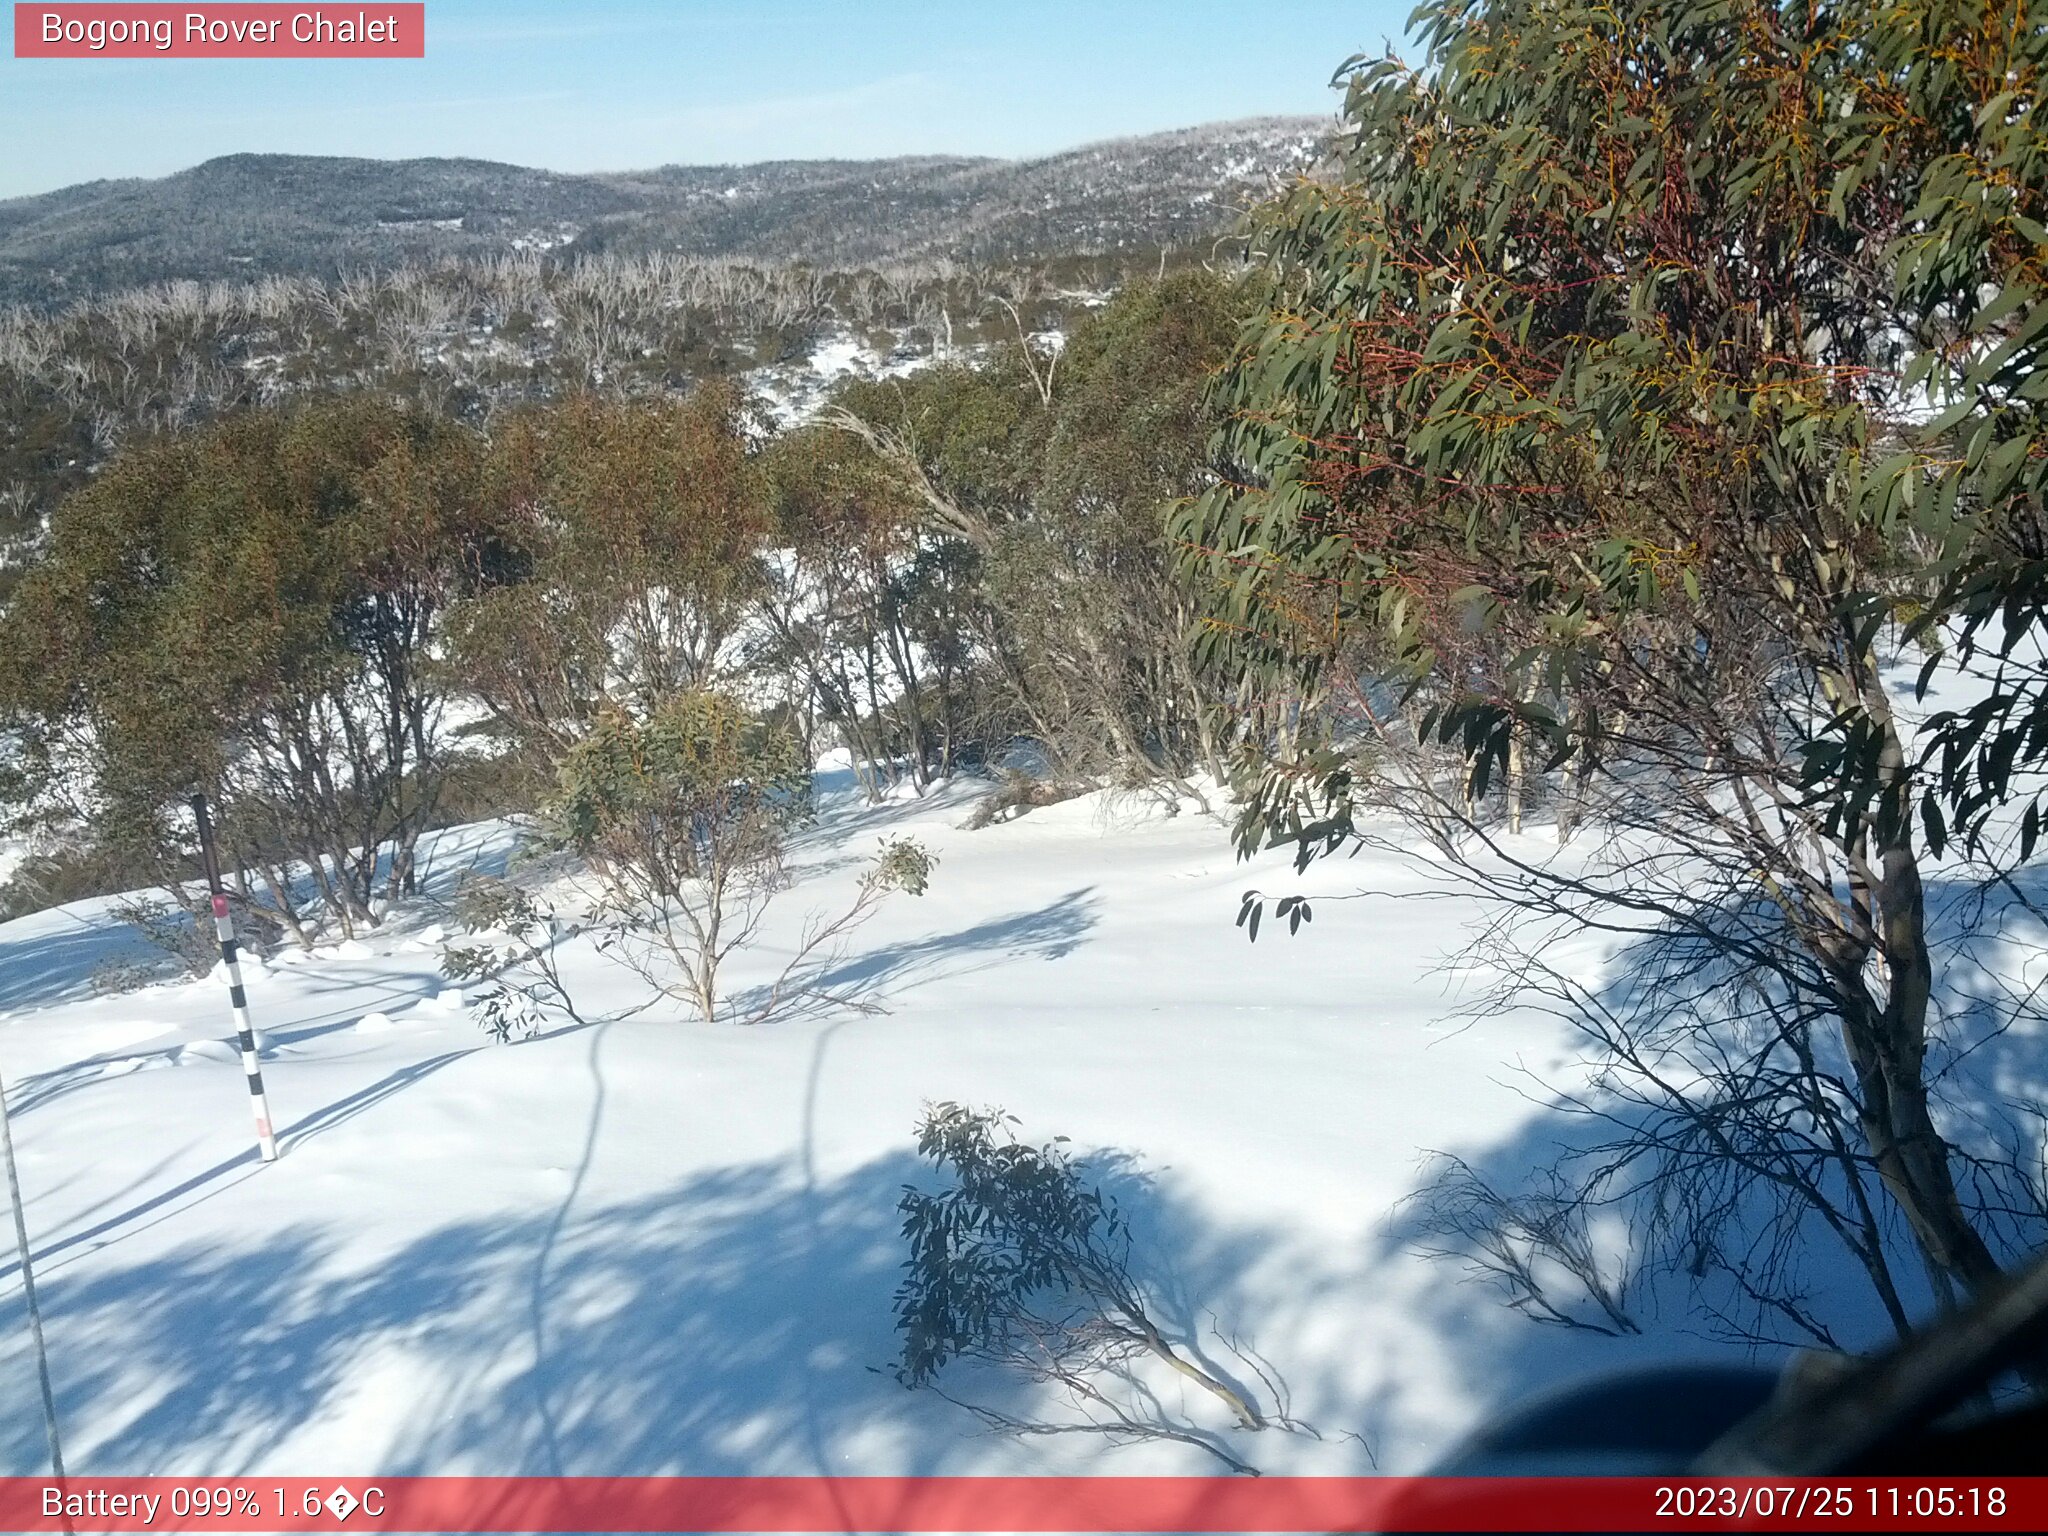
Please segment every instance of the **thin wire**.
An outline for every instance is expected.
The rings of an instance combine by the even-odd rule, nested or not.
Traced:
[[[5,1095],[4,1083],[0,1083],[0,1153],[3,1153],[16,1236],[20,1255],[20,1271],[40,1382],[43,1409],[53,1474],[61,1485],[65,1476],[56,1410],[43,1328],[34,1281],[29,1238]]]

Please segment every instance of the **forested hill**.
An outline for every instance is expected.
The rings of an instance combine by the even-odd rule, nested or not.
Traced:
[[[1000,262],[1190,245],[1220,233],[1245,204],[1314,164],[1329,123],[1315,118],[1272,118],[1213,125],[1087,146],[1034,161],[917,157],[872,161],[782,161],[743,166],[673,166],[642,172],[579,176],[464,159],[371,160],[270,155],[231,155],[161,179],[102,181],[0,203],[0,302],[62,303],[97,292],[177,278],[215,279],[279,273],[318,275],[450,255],[476,257],[516,251],[673,250],[689,255],[801,261],[828,268],[934,256]]]

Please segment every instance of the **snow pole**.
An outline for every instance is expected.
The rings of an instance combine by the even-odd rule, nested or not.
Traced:
[[[259,1152],[263,1163],[273,1162],[278,1157],[253,1025],[250,1017],[227,895],[221,877],[205,795],[197,792],[191,798],[216,929],[256,1125]]]
[[[20,1259],[20,1273],[40,1383],[43,1412],[53,1475],[61,1486],[66,1478],[46,1346],[34,1280],[30,1244],[5,1097],[4,1084],[0,1084],[0,1153],[4,1153],[5,1168]]]

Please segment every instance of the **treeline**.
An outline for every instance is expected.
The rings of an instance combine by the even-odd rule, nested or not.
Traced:
[[[614,394],[675,393],[700,378],[733,375],[802,357],[823,334],[844,332],[883,353],[919,357],[1051,327],[1132,275],[1127,263],[1105,257],[999,268],[930,260],[846,271],[658,254],[560,259],[534,253],[357,274],[333,281],[275,275],[249,282],[177,282],[117,294],[52,313],[19,306],[0,311],[0,597],[64,497],[135,437],[196,427],[231,412],[348,391],[376,391],[478,425],[506,409],[587,389]]]
[[[673,697],[721,689],[793,733],[813,756],[840,748],[871,792],[997,761],[1022,738],[1056,777],[1144,780],[1220,767],[1190,663],[1192,610],[1169,579],[1164,509],[1209,484],[1207,387],[1236,330],[1238,296],[1200,270],[1133,287],[1057,345],[1018,338],[894,381],[849,385],[813,424],[778,433],[732,379],[673,394],[580,391],[499,411],[481,423],[374,389],[235,411],[212,425],[140,437],[67,498],[0,618],[0,710],[30,822],[88,832],[82,879],[119,889],[189,874],[181,801],[194,788],[210,793],[248,893],[303,939],[324,919],[353,932],[413,886],[418,838],[437,823],[531,805],[569,752],[610,715],[642,719]],[[80,893],[45,862],[42,898]]]

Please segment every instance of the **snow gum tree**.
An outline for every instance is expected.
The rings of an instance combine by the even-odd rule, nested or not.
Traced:
[[[1631,1129],[1592,1161],[1608,1195],[1636,1186],[1674,1264],[1725,1274],[1766,1315],[1825,1339],[1825,1323],[1797,1304],[1790,1233],[1819,1220],[1853,1252],[1897,1325],[1907,1320],[1884,1234],[1900,1218],[1939,1297],[1983,1289],[2041,1232],[2027,1144],[2000,1162],[1963,1145],[1937,1100],[1943,1008],[1927,886],[1951,779],[1912,742],[1885,670],[1889,653],[1958,608],[1927,570],[1937,557],[2036,540],[2042,459],[2029,429],[2040,378],[2000,371],[2038,345],[2047,174],[2035,104],[2048,37],[2030,6],[1971,0],[1921,5],[1433,0],[1419,12],[1423,62],[1352,61],[1343,172],[1267,209],[1256,236],[1271,285],[1221,386],[1234,474],[1176,518],[1185,567],[1205,605],[1204,660],[1239,697],[1302,700],[1314,730],[1298,736],[1253,719],[1245,840],[1293,839],[1305,859],[1354,841],[1369,800],[1459,827],[1447,867],[1542,924],[1629,932],[1639,986],[1596,994],[1543,961],[1530,937],[1492,950],[1520,999],[1548,1001],[1592,1033]],[[1479,805],[1505,776],[1512,809],[1552,792],[1609,840],[1569,866],[1497,839]],[[1357,765],[1358,739],[1396,753],[1447,744],[1469,770],[1457,787],[1410,780],[1393,796]],[[1734,1213],[1762,1210],[1762,1246],[1736,1245]],[[1922,390],[1958,401],[1932,422]]]
[[[1064,773],[1141,782],[1220,766],[1191,661],[1193,606],[1173,581],[1161,524],[1167,506],[1212,485],[1210,377],[1227,355],[1241,297],[1230,284],[1198,269],[1135,285],[1074,328],[1057,352],[1022,334],[973,367],[956,364],[846,390],[823,420],[865,446],[916,519],[919,539],[952,553],[967,590],[951,589],[950,629],[971,636],[979,681],[998,716],[1033,738]]]
[[[492,733],[520,753],[541,781],[608,709],[644,713],[667,695],[712,687],[733,658],[725,653],[753,588],[756,554],[769,522],[766,496],[747,450],[739,393],[711,382],[682,399],[620,401],[585,395],[507,417],[494,434],[486,469],[487,493],[502,519],[505,558],[516,579],[478,594],[451,618],[452,664],[487,710]]]
[[[492,577],[489,528],[475,496],[475,439],[458,426],[364,397],[279,412],[249,411],[202,433],[140,441],[59,508],[45,548],[0,619],[0,709],[13,724],[51,817],[91,823],[102,842],[129,846],[145,868],[174,879],[182,797],[200,787],[216,798],[234,869],[261,875],[285,924],[301,927],[289,866],[296,862],[344,929],[377,920],[377,902],[412,888],[414,844],[432,819],[446,765],[438,726],[447,684],[431,654],[447,604]]]
[[[952,772],[959,752],[1005,736],[1016,725],[989,696],[977,634],[987,634],[980,562],[973,545],[930,526],[920,502],[858,439],[831,428],[808,425],[776,438],[761,455],[776,517],[771,549],[763,558],[756,610],[766,633],[752,659],[786,677],[810,727],[835,732],[871,796],[904,774],[921,787]]]

